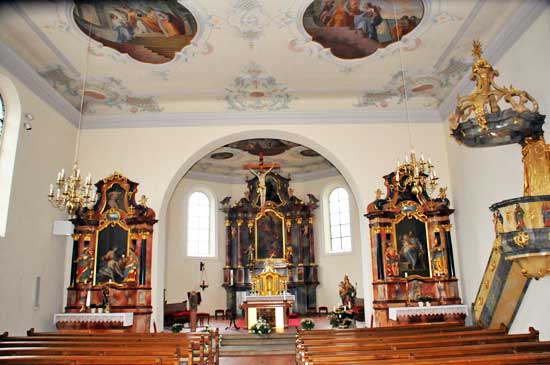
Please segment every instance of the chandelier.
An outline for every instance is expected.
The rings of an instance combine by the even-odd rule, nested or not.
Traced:
[[[438,178],[434,167],[430,158],[426,161],[422,154],[418,160],[415,151],[411,150],[410,155],[405,155],[404,162],[398,161],[395,173],[395,179],[396,183],[395,187],[398,191],[403,192],[410,188],[414,195],[418,195],[425,191],[428,192],[432,192],[437,185]]]
[[[408,95],[406,85],[404,62],[401,41],[401,36],[400,32],[396,32],[398,38],[397,40],[401,69],[401,76],[403,95],[403,99],[405,103],[405,109],[407,122],[410,153],[405,155],[404,162],[397,161],[395,173],[395,187],[398,191],[403,192],[407,189],[411,189],[412,193],[418,196],[424,192],[432,192],[437,185],[438,178],[430,157],[427,161],[422,154],[418,160],[415,152],[412,141],[411,121],[408,102]],[[395,1],[393,5],[395,23],[397,26],[398,22]]]
[[[72,171],[66,176],[64,167],[57,175],[55,193],[54,192],[54,185],[50,184],[48,199],[53,206],[61,210],[66,210],[71,218],[75,217],[77,212],[82,208],[94,206],[97,200],[96,189],[92,182],[92,177],[89,173],[83,184],[78,166],[78,159],[80,140],[81,127],[83,116],[83,112],[85,91],[88,74],[88,66],[91,43],[91,23],[88,38],[88,45],[86,51],[84,77],[82,83],[82,93],[80,103],[80,110],[75,149]]]

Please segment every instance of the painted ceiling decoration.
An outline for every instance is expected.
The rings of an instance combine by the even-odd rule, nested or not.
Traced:
[[[265,13],[262,3],[258,0],[234,0],[228,13],[227,22],[237,33],[241,38],[248,41],[252,47],[264,32],[264,28],[268,26],[271,22],[269,15]]]
[[[464,94],[471,62],[469,50],[473,38],[487,44],[487,57],[500,57],[536,18],[540,13],[541,1],[449,0],[243,0],[219,1],[184,0],[135,0],[77,1],[0,1],[0,65],[17,77],[70,121],[78,122],[78,96],[90,37],[86,31],[92,29],[84,128],[116,126],[199,123],[203,120],[220,124],[247,119],[298,122],[308,120],[367,122],[397,121],[402,114],[404,93],[408,98],[412,119],[438,122],[445,120],[454,105],[457,91]],[[405,71],[405,91],[402,84],[400,48]]]
[[[274,156],[279,155],[292,148],[299,146],[299,144],[279,139],[274,139],[262,138],[260,139],[253,139],[243,140],[226,145],[225,147],[235,148],[240,150],[245,151],[253,155],[258,156],[262,153],[265,156]]]
[[[257,64],[253,62],[234,79],[230,87],[226,89],[226,94],[224,98],[227,101],[228,109],[240,111],[259,110],[265,110],[274,111],[284,109],[288,109],[291,101],[298,98],[291,95],[284,86]]]
[[[131,113],[146,112],[159,112],[163,109],[161,109],[156,98],[152,96],[135,96],[128,88],[124,86],[122,80],[112,77],[98,79],[93,77],[87,81],[84,100],[83,111],[88,114],[95,114],[99,110],[103,111],[111,109],[115,109]],[[53,66],[47,67],[39,72],[57,92],[61,93],[78,111],[80,104],[82,89],[82,80],[71,76],[69,71],[59,64]]]
[[[307,32],[312,36],[312,40],[330,51],[334,56],[344,59],[353,59],[364,58],[374,53],[379,49],[396,42],[401,38],[416,28],[422,20],[424,13],[424,6],[421,0],[353,0],[314,0],[306,10],[303,19],[303,25]]]
[[[318,153],[302,145],[284,140],[276,139],[260,138],[256,139],[241,140],[224,146],[210,153],[195,164],[190,170],[187,177],[198,179],[236,183],[241,183],[245,177],[250,177],[250,173],[247,169],[243,169],[243,165],[257,163],[259,154],[264,153],[266,163],[272,162],[281,164],[281,168],[278,172],[286,176],[290,175],[295,181],[303,181],[339,175],[338,171],[331,163]]]
[[[78,1],[75,5],[73,13],[74,19],[80,30],[105,46],[112,48],[141,62],[156,64],[162,64],[170,61],[174,58],[175,54],[191,43],[197,32],[197,21],[190,11],[175,0],[159,1],[122,1]]]

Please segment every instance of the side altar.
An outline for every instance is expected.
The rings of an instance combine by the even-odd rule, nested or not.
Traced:
[[[288,327],[288,315],[295,301],[295,296],[291,294],[287,293],[287,276],[275,271],[273,261],[270,259],[266,260],[264,270],[258,275],[252,278],[253,283],[252,286],[251,294],[245,296],[242,306],[245,313],[245,322],[248,330],[257,322],[259,318],[263,318],[276,329],[283,329]]]
[[[387,195],[382,197],[383,193],[379,188],[376,193],[376,199],[368,205],[366,216],[369,220],[373,276],[373,308],[377,326],[390,326],[398,323],[390,317],[395,311],[390,308],[401,307],[417,307],[425,301],[440,306],[461,304],[455,271],[451,232],[450,215],[454,212],[446,195],[446,188],[440,188],[438,197],[432,198],[427,192],[435,188],[437,178],[431,162],[417,157],[413,151],[396,170],[383,177]],[[444,321],[448,321],[446,317],[436,316]],[[463,317],[457,318],[459,322],[463,322]]]
[[[152,312],[151,297],[151,275],[153,226],[157,222],[154,211],[147,207],[145,195],[138,203],[136,197],[138,184],[116,172],[96,183],[98,199],[93,207],[86,207],[78,211],[72,221],[75,226],[73,237],[73,253],[65,314],[56,315],[55,323],[58,330],[85,331],[112,330],[130,332],[149,332]]]
[[[307,203],[294,195],[290,184],[291,180],[274,171],[278,164],[263,164],[263,156],[260,156],[260,164],[246,166],[255,176],[246,181],[247,187],[243,197],[233,203],[230,196],[221,200],[221,209],[226,215],[225,223],[226,231],[226,252],[223,281],[223,285],[227,293],[227,308],[235,310],[236,314],[246,300],[248,304],[251,291],[260,291],[259,287],[253,289],[253,279],[263,271],[266,260],[271,259],[273,264],[273,271],[286,277],[285,287],[293,297],[293,311],[305,314],[309,308],[316,307],[316,288],[318,284],[318,267],[315,259],[314,220],[314,212],[318,205],[318,199],[309,193]],[[279,295],[280,291],[269,295]]]

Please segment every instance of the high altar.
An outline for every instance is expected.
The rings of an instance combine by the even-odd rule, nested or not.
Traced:
[[[114,329],[135,332],[149,332],[152,309],[151,302],[151,270],[153,226],[157,222],[154,211],[146,206],[145,196],[136,204],[137,184],[116,172],[96,184],[98,199],[94,207],[81,209],[72,221],[75,226],[73,237],[73,251],[70,280],[67,299],[66,314],[56,315],[56,325],[59,330],[103,330]],[[96,315],[92,312],[103,312]]]
[[[242,305],[245,313],[245,321],[247,328],[251,328],[257,321],[261,317],[277,329],[283,329],[288,327],[288,313],[295,300],[295,296],[291,294],[287,293],[287,284],[288,276],[281,274],[275,270],[273,261],[269,258],[265,263],[264,269],[259,275],[252,277],[252,286],[251,295],[246,295]]]
[[[252,287],[253,278],[259,275],[264,268],[264,262],[271,257],[273,261],[273,275],[277,273],[286,277],[288,291],[295,297],[293,311],[306,314],[307,308],[316,307],[316,288],[319,283],[317,275],[318,268],[315,259],[314,232],[313,228],[314,210],[318,207],[316,198],[308,193],[309,201],[305,202],[293,195],[293,191],[289,186],[290,178],[286,178],[271,170],[265,174],[265,206],[261,207],[257,176],[247,180],[247,189],[241,199],[234,203],[230,203],[230,196],[222,200],[222,210],[226,215],[226,256],[223,283],[227,293],[227,308],[235,310],[240,309]]]
[[[389,317],[389,308],[418,306],[419,299],[428,299],[435,305],[443,305],[460,304],[458,281],[455,275],[453,250],[452,246],[450,216],[454,210],[449,207],[450,203],[445,194],[446,188],[441,188],[438,198],[431,198],[426,191],[428,187],[408,183],[414,180],[412,174],[418,175],[418,169],[399,169],[399,175],[393,172],[383,177],[386,190],[386,197],[382,198],[382,191],[378,189],[375,201],[369,204],[365,216],[369,219],[370,235],[373,269],[374,313],[377,326],[386,326],[395,324]],[[436,316],[442,320],[447,321],[451,319],[464,320],[462,305],[460,311],[461,318],[449,316]],[[413,151],[411,161],[417,162]],[[433,308],[428,311],[435,314],[437,308]]]

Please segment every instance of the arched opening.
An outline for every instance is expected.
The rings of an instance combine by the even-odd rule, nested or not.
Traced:
[[[167,274],[171,269],[170,260],[173,256],[169,243],[176,233],[170,228],[177,224],[184,224],[176,216],[183,213],[173,214],[173,205],[186,206],[174,201],[185,196],[186,188],[181,188],[180,184],[192,168],[197,163],[206,156],[214,155],[213,159],[224,159],[224,151],[217,151],[231,143],[253,138],[271,138],[280,139],[300,145],[303,151],[312,150],[315,155],[320,154],[337,171],[341,182],[347,187],[354,210],[354,218],[356,222],[354,226],[354,258],[357,262],[358,271],[352,277],[353,283],[358,285],[361,296],[370,297],[370,279],[364,279],[370,276],[369,270],[364,270],[365,262],[370,262],[370,254],[366,237],[364,223],[360,217],[358,206],[360,199],[357,195],[358,190],[355,183],[341,162],[337,160],[330,151],[305,137],[287,132],[268,130],[259,130],[229,135],[212,142],[202,148],[184,163],[172,179],[164,195],[159,216],[159,230],[157,244],[153,254],[154,267],[153,272],[154,289],[155,315],[155,320],[158,325],[162,324],[163,294],[163,289],[167,288],[166,299],[170,301],[183,300],[182,294],[187,289],[181,289],[179,294],[170,292],[170,287],[174,287],[174,283],[178,282],[177,278],[170,279]],[[326,253],[324,231],[322,227],[324,223],[323,214],[323,209],[318,209],[315,214],[318,222],[316,252],[321,257],[342,261],[338,264],[324,266],[346,267],[346,257],[342,255],[329,257]],[[328,279],[323,283],[323,274],[321,274],[319,289],[324,284],[318,303],[322,305],[332,307],[338,303],[338,275],[333,275],[335,282],[331,284]],[[225,252],[220,252],[213,262],[207,262],[211,287],[225,295],[220,284],[220,279],[213,280],[216,275],[220,276],[224,265],[223,261]],[[198,287],[199,281],[199,261],[189,267],[193,272],[189,277],[190,283]],[[232,195],[237,199],[241,198],[246,185],[242,182],[239,187],[234,188],[239,192]],[[223,228],[218,226],[218,240],[225,238]],[[299,197],[307,199],[307,192],[303,189],[298,189]],[[216,303],[222,308],[226,307],[225,302],[218,298]],[[315,194],[319,199],[323,194],[325,186]],[[175,244],[179,250],[184,250],[185,246]],[[205,308],[205,311],[213,312],[215,308]],[[217,248],[221,247],[224,242],[217,242]],[[220,211],[221,217],[218,221],[223,223],[223,215]],[[218,197],[217,203],[223,199],[224,195]],[[328,269],[324,274],[330,274]],[[342,272],[342,276],[348,272]]]

